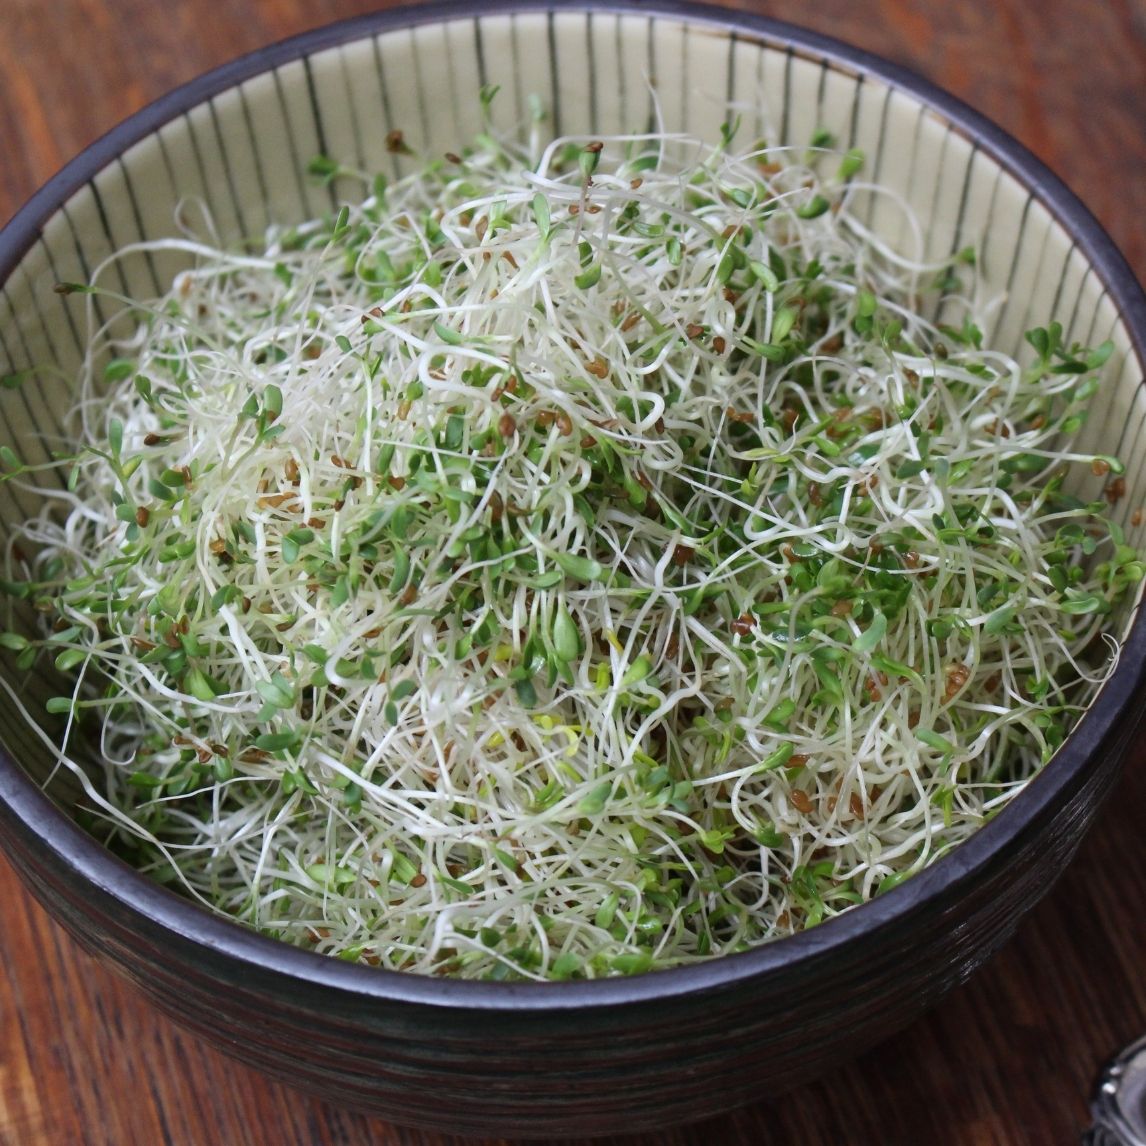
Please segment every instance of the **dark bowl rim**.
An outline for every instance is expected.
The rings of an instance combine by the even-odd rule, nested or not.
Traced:
[[[1112,749],[1136,690],[1146,681],[1146,618],[1137,607],[1122,647],[1119,665],[1057,755],[1015,800],[965,842],[892,891],[812,929],[745,952],[691,965],[629,977],[558,983],[462,981],[381,970],[318,955],[256,933],[149,881],[90,837],[44,795],[4,749],[0,747],[0,802],[80,880],[93,884],[136,915],[217,956],[232,959],[299,984],[367,999],[458,1009],[547,1012],[648,1003],[730,987],[836,951],[862,935],[887,927],[936,902],[952,885],[993,863],[1013,839],[1041,820],[1099,752]],[[1023,145],[969,105],[902,65],[787,22],[691,0],[494,0],[476,7],[466,0],[431,0],[330,23],[258,49],[192,79],[134,113],[91,144],[36,191],[0,232],[0,284],[4,283],[59,207],[116,157],[182,113],[259,74],[339,45],[407,27],[512,14],[610,13],[704,25],[718,33],[788,51],[852,75],[870,75],[931,109],[1024,185],[1065,229],[1095,272],[1123,320],[1140,364],[1146,362],[1146,295],[1111,238],[1073,192]]]

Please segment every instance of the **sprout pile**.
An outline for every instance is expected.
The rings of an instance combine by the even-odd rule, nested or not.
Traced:
[[[1110,668],[1117,647],[1102,625],[1143,571],[1107,511],[1123,490],[1118,461],[1071,448],[1110,347],[1065,346],[1059,325],[1031,331],[1026,364],[983,346],[980,289],[970,251],[938,266],[896,254],[862,223],[858,197],[889,194],[862,182],[862,155],[830,148],[735,147],[730,125],[716,147],[672,133],[515,142],[491,134],[388,184],[319,159],[313,173],[356,202],[239,251],[190,237],[153,244],[192,261],[159,300],[122,299],[102,280],[63,288],[85,296],[94,325],[65,491],[45,491],[43,511],[9,548],[5,588],[45,614],[43,634],[2,636],[25,669],[47,654],[76,686],[48,703],[61,725],[58,760],[85,778],[96,830],[150,874],[271,936],[372,966],[474,978],[566,979],[636,973],[738,951],[810,926],[885,891],[967,838],[1020,790],[1054,752]],[[1068,492],[1089,483],[1107,495],[1089,503]]]

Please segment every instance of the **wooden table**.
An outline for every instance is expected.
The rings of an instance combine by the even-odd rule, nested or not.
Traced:
[[[1126,776],[1067,875],[990,965],[900,1038],[865,1055],[837,1077],[709,1123],[626,1140],[629,1146],[705,1143],[981,1146],[1072,1142],[1087,1121],[1086,1098],[1099,1063],[1146,1026],[1146,877],[1142,826],[1146,809],[1145,744],[1128,761]],[[439,1146],[454,1139],[408,1131],[342,1111],[268,1081],[184,1035],[55,929],[0,860],[0,959],[0,1142],[5,1146],[77,1144],[215,1146],[363,1143]],[[1144,0],[842,0],[741,2],[735,5],[811,26],[909,65],[954,92],[1022,139],[1080,193],[1140,273],[1146,263],[1146,7]],[[0,0],[0,220],[6,220],[32,190],[85,144],[149,100],[207,68],[291,33],[379,6],[364,0]]]

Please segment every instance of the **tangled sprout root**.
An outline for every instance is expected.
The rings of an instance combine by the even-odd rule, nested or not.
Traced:
[[[27,662],[46,651],[78,684],[48,706],[68,717],[63,764],[97,746],[102,782],[88,786],[104,832],[144,870],[266,933],[351,960],[471,978],[568,978],[639,972],[741,950],[817,923],[883,891],[958,844],[1015,794],[1053,753],[1111,665],[1099,636],[1111,607],[1143,573],[1103,510],[1070,494],[1069,471],[1119,474],[1118,461],[1071,452],[1109,347],[1065,347],[1058,326],[1031,331],[1031,364],[986,348],[975,320],[983,305],[969,253],[939,267],[899,256],[863,225],[856,196],[889,194],[860,180],[862,156],[827,149],[733,148],[731,128],[717,148],[669,133],[523,145],[490,137],[388,186],[318,160],[315,171],[341,188],[362,177],[364,192],[336,216],[272,233],[255,253],[222,250],[190,236],[153,245],[190,256],[166,298],[117,300],[103,267],[86,291],[94,334],[67,491],[49,499],[8,560],[18,592],[50,601],[51,631],[35,642],[7,634]],[[97,320],[110,309],[136,331],[125,339]]]

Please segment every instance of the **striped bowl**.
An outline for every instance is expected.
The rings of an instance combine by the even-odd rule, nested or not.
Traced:
[[[1026,326],[1058,318],[1068,341],[1114,341],[1103,398],[1085,432],[1091,447],[1128,459],[1127,494],[1113,510],[1136,545],[1145,540],[1134,509],[1146,496],[1146,400],[1141,381],[1146,332],[1146,298],[1105,235],[1067,188],[1011,139],[947,95],[888,63],[787,25],[670,1],[439,4],[341,23],[262,51],[203,77],[133,116],[49,181],[0,236],[0,377],[35,366],[38,384],[0,392],[0,437],[33,463],[60,434],[83,349],[83,311],[52,284],[85,279],[115,249],[172,233],[181,199],[202,198],[225,241],[331,210],[330,191],[305,176],[306,161],[319,152],[395,175],[410,161],[387,150],[386,132],[397,128],[423,153],[458,149],[479,129],[477,91],[488,82],[503,87],[494,112],[507,125],[524,117],[531,94],[546,102],[556,131],[602,134],[646,127],[658,111],[667,127],[715,138],[732,104],[755,135],[803,145],[821,127],[870,156],[869,174],[900,192],[924,220],[928,256],[944,256],[975,242],[986,279],[1006,293],[988,336],[999,348],[1020,353]],[[970,841],[891,893],[798,936],[698,966],[606,981],[540,984],[447,981],[380,971],[290,948],[212,915],[141,877],[99,846],[69,818],[76,793],[48,781],[52,754],[11,703],[0,706],[0,842],[35,895],[82,945],[128,977],[166,1013],[231,1054],[284,1080],[399,1122],[457,1132],[549,1136],[651,1127],[707,1115],[785,1089],[901,1028],[994,952],[1064,868],[1112,781],[1140,716],[1146,628],[1133,608],[1117,620],[1125,642],[1119,666],[1064,747],[1023,794]],[[174,255],[136,254],[117,263],[124,291],[152,295],[180,268]],[[45,674],[21,674],[4,659],[0,674],[32,710],[57,687]],[[0,530],[32,513],[37,491],[9,482],[0,485]],[[882,231],[895,225],[874,206],[870,222]]]

